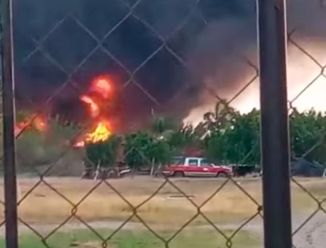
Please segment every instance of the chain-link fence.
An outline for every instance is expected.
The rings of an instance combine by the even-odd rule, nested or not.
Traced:
[[[0,248],[18,242],[20,247],[213,247],[263,247],[263,214],[265,218],[265,240],[279,234],[292,228],[286,219],[290,217],[289,210],[281,209],[287,188],[286,171],[281,166],[287,163],[286,134],[277,126],[286,123],[280,116],[282,95],[274,86],[261,86],[263,138],[260,137],[259,83],[259,68],[257,64],[256,23],[257,8],[255,0],[218,0],[93,0],[55,1],[30,0],[22,2],[13,1],[13,41],[15,77],[15,97],[10,97],[10,85],[4,85],[4,142],[6,168],[0,208],[8,207],[0,216],[1,226]],[[325,230],[324,155],[325,120],[322,93],[325,66],[321,57],[324,39],[321,28],[324,12],[321,1],[288,0],[289,101],[291,155],[293,222],[293,247],[321,247]],[[282,48],[271,46],[270,39],[280,46],[282,19],[281,0],[266,6],[260,0],[260,59],[262,85],[282,80]],[[261,145],[266,164],[276,166],[264,167],[264,182],[272,182],[271,187],[261,182],[260,151]],[[3,78],[10,81],[10,60],[3,56]],[[16,121],[10,129],[10,101],[15,98]],[[286,247],[286,238],[282,234],[277,241],[271,241],[270,247]],[[16,136],[16,151],[10,154],[10,135]],[[8,55],[11,48],[8,38],[3,42],[3,53]],[[16,160],[16,171],[8,168]],[[274,137],[280,137],[282,144],[277,144]],[[263,212],[263,201],[270,203]],[[271,24],[273,20],[279,24],[278,29]],[[8,26],[3,27],[8,37]],[[315,111],[303,111],[314,107]],[[316,85],[316,91],[309,92]],[[277,50],[279,56],[273,57]]]
[[[324,57],[321,51],[325,34],[323,30],[319,29],[320,25],[325,19],[324,1],[302,1],[300,8],[313,11],[314,15],[305,22],[301,21],[292,22],[288,32],[289,50],[289,80],[290,85],[293,89],[289,96],[290,129],[292,146],[292,154],[298,164],[293,169],[299,174],[306,176],[313,175],[325,177],[325,166],[320,165],[324,163],[322,158],[316,155],[324,150],[324,125],[319,126],[317,123],[319,111],[324,112],[323,102],[320,97],[319,91],[323,89],[324,85]],[[323,192],[324,181],[301,180],[297,177],[293,177],[291,182],[293,187],[293,198],[300,198],[305,203],[293,202],[293,242],[295,247],[318,247],[322,246],[323,239],[321,234],[325,229],[325,211],[324,207],[325,195]],[[307,118],[315,119],[314,126],[316,134],[311,137],[310,141],[306,140],[305,144],[301,147],[297,146],[296,140],[302,139],[305,132],[296,130],[298,116],[311,116]],[[301,64],[302,71],[295,70],[296,60]],[[302,83],[299,87],[295,85],[301,76]],[[304,114],[302,112],[303,107],[309,111]],[[307,206],[304,212],[302,205],[304,204]],[[290,18],[295,19],[294,15],[290,14]],[[306,171],[302,170],[306,167]]]

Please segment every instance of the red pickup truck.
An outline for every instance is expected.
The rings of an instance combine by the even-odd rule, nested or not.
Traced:
[[[163,175],[167,176],[182,177],[186,176],[191,177],[191,176],[196,177],[225,177],[232,176],[232,168],[225,166],[220,166],[210,163],[206,158],[198,157],[176,157],[170,165],[165,167],[163,171]]]

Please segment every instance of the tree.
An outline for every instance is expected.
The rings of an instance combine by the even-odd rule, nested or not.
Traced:
[[[291,146],[293,157],[300,157],[304,156],[308,160],[313,161],[317,161],[322,163],[326,163],[326,141],[325,137],[326,133],[326,117],[325,113],[317,112],[314,110],[300,113],[295,108],[290,117],[290,126],[291,142]]]
[[[117,150],[120,142],[120,138],[116,136],[111,136],[110,138],[105,141],[92,144],[87,144],[86,148],[86,152],[87,158],[91,161],[93,166],[98,166],[106,168],[109,167],[114,167],[116,163],[117,154]]]
[[[154,134],[163,134],[167,131],[174,130],[178,127],[178,125],[173,119],[165,117],[155,117],[154,122],[153,120],[152,130]]]
[[[150,135],[146,133],[138,132],[139,133],[134,133],[126,136],[125,153],[125,155],[126,163],[133,168],[139,168],[150,164],[150,158],[147,157],[147,150],[151,143],[151,139]]]
[[[244,114],[235,113],[234,117],[219,124],[218,128],[215,127],[210,130],[210,134],[205,138],[205,153],[211,158],[220,162],[231,163],[240,163],[259,164],[260,160],[260,133],[259,120],[260,112],[254,109],[250,113]],[[294,109],[290,116],[290,131],[292,158],[304,157],[306,160],[326,163],[326,113],[318,112],[314,110],[300,112]]]
[[[140,132],[132,134],[126,136],[125,156],[127,164],[132,167],[138,169],[145,166],[146,167],[151,166],[154,162],[155,165],[162,164],[166,164],[170,159],[171,154],[171,150],[169,144],[164,140],[157,139],[150,134],[145,132]]]
[[[78,132],[78,128],[72,125],[70,126],[63,126],[54,119],[46,119],[46,128],[43,130],[39,130],[35,128],[33,124],[29,125],[29,128],[26,128],[17,140],[17,150],[19,165],[24,166],[21,168],[30,167],[36,167],[50,164],[58,160],[66,151],[70,149],[70,145],[69,140]],[[24,113],[19,116],[25,115]]]
[[[154,139],[163,141],[168,141],[174,133],[175,131],[179,129],[179,125],[176,122],[176,121],[170,118],[164,117],[155,117],[151,128],[150,133]]]
[[[210,133],[211,134],[205,138],[205,151],[208,157],[216,161],[227,163],[239,163],[258,164],[260,155],[259,154],[259,111],[254,109],[250,113],[241,115],[239,114],[235,115],[234,118],[230,118],[229,121],[223,121],[223,125],[221,125]]]
[[[228,105],[230,104],[226,101],[228,100],[220,99],[215,106],[215,108],[214,112],[208,112],[204,114],[202,123],[200,123],[198,128],[201,127],[203,133],[207,132],[208,131],[213,131],[217,129],[225,128],[228,124],[232,123],[232,119],[239,115],[239,112],[232,107]]]
[[[201,139],[200,135],[192,125],[185,125],[180,128],[172,133],[168,141],[167,141],[171,148],[172,153],[175,155],[179,155],[184,151],[188,149],[194,148],[197,149],[201,149]]]
[[[171,155],[171,150],[169,144],[164,141],[156,140],[154,140],[150,145],[147,150],[146,152],[146,156],[152,161],[152,164],[153,166],[158,165],[163,165],[168,163],[169,161],[170,163]]]

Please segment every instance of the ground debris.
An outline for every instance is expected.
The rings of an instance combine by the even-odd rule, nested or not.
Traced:
[[[70,247],[83,248],[101,248],[103,247],[101,243],[102,242],[79,242],[77,241],[72,243],[71,242]],[[112,247],[107,245],[106,247],[108,248],[112,248]]]

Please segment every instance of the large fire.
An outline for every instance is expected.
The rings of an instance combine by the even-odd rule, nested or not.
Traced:
[[[80,100],[85,103],[88,108],[90,116],[93,120],[92,126],[90,130],[79,138],[79,140],[73,145],[76,147],[82,147],[86,145],[84,144],[96,143],[107,140],[112,134],[111,127],[109,119],[105,115],[105,103],[110,100],[110,98],[112,91],[112,83],[109,77],[100,76],[102,77],[97,78],[92,82],[88,92],[80,97]]]
[[[109,77],[102,76],[95,79],[91,84],[89,88],[86,93],[80,96],[80,101],[83,102],[88,109],[88,113],[90,117],[90,127],[87,131],[77,138],[77,140],[73,144],[74,147],[83,147],[87,144],[96,143],[104,141],[108,139],[112,134],[111,125],[109,120],[106,114],[106,107],[112,95],[112,83]],[[40,132],[46,132],[48,124],[47,120],[44,116],[35,114],[35,115],[24,118],[16,124],[15,129],[15,135],[19,136],[21,132],[27,129],[31,129],[36,130]]]

